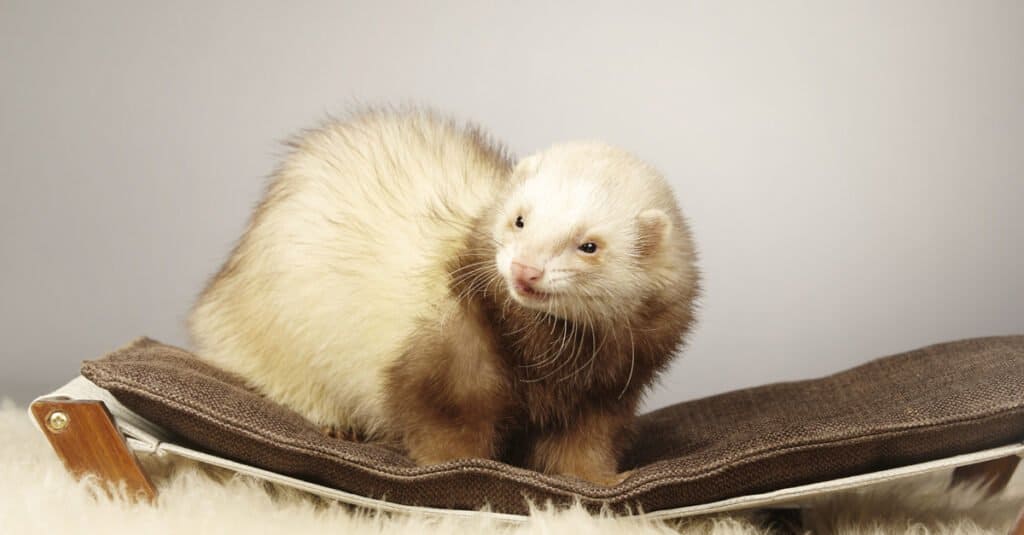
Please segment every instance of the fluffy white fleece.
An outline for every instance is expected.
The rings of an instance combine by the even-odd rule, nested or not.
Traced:
[[[271,488],[248,478],[211,473],[186,463],[178,463],[157,478],[161,496],[155,505],[134,505],[122,501],[93,498],[88,482],[76,483],[67,474],[39,432],[32,427],[24,410],[5,400],[0,411],[0,534],[75,533],[199,534],[204,533],[293,533],[418,534],[423,533],[454,534],[492,532],[515,534],[533,533],[624,534],[656,533],[731,534],[765,534],[773,532],[758,515],[742,514],[674,523],[650,522],[590,515],[580,509],[536,512],[529,523],[517,527],[479,520],[441,520],[358,511],[339,504],[326,503],[292,491]],[[867,492],[849,493],[822,500],[805,515],[805,528],[814,533],[860,534],[912,533],[917,534],[1006,534],[1024,497],[1024,477],[1016,473],[1009,492],[992,500],[979,500],[979,493],[970,490],[946,491],[948,476],[927,477]]]

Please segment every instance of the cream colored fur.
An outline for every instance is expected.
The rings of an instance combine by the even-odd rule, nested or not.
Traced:
[[[419,318],[437,315],[448,299],[444,267],[465,233],[464,225],[494,199],[496,176],[504,171],[483,158],[459,127],[428,114],[370,113],[345,122],[331,122],[300,137],[271,184],[267,198],[235,252],[234,268],[217,278],[192,312],[190,326],[198,354],[248,379],[271,398],[293,408],[318,424],[358,428],[373,436],[383,429],[383,371],[394,362]],[[435,210],[457,224],[437,224]]]
[[[291,490],[270,488],[247,477],[212,475],[183,462],[155,478],[161,494],[155,507],[93,498],[86,484],[77,484],[66,473],[40,433],[30,425],[23,408],[0,402],[0,506],[0,535],[67,534],[177,534],[236,533],[248,535],[276,533],[417,534],[472,534],[494,532],[514,534],[662,534],[677,533],[713,535],[767,534],[771,532],[757,515],[741,514],[678,523],[642,522],[605,516],[592,516],[576,508],[560,512],[538,511],[525,526],[503,526],[487,520],[434,520],[419,516],[392,516],[356,511],[342,505],[320,502]],[[988,501],[979,501],[978,493],[965,490],[951,493],[946,491],[947,477],[936,476],[858,494],[850,493],[822,500],[816,509],[808,513],[807,529],[823,534],[1005,534],[1024,496],[1024,480],[1019,471],[1011,485],[1014,493]]]

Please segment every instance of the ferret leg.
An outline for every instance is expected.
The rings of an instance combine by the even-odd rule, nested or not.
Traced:
[[[497,427],[507,411],[508,391],[506,380],[498,368],[499,361],[489,337],[475,318],[453,313],[444,325],[433,331],[424,329],[409,344],[409,349],[389,372],[388,399],[391,413],[411,457],[419,464],[430,464],[458,458],[495,458],[499,439]]]
[[[499,398],[495,397],[487,388],[481,388],[481,383],[465,377],[454,383],[451,378],[414,374],[409,378],[408,386],[401,395],[400,401],[393,410],[402,432],[403,441],[411,457],[419,464],[432,464],[458,458],[495,458],[498,441],[497,425],[503,413]]]
[[[420,425],[407,430],[404,440],[410,456],[417,464],[424,465],[435,464],[454,459],[473,458],[494,458],[497,435],[493,422],[483,421],[461,423],[432,417],[427,425]]]
[[[547,473],[571,476],[606,486],[614,486],[624,479],[627,474],[619,474],[617,469],[620,452],[616,446],[618,437],[624,428],[624,418],[595,411],[584,414],[567,428],[541,435],[535,439],[528,461],[529,467]]]

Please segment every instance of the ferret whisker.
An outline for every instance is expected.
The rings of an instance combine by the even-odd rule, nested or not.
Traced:
[[[604,329],[602,336],[601,341],[598,345],[597,349],[595,349],[590,361],[589,367],[587,372],[588,380],[592,379],[593,373],[594,363],[597,355],[601,354],[601,350],[603,349],[608,337],[608,330]]]
[[[588,381],[589,379],[589,370],[593,369],[594,362],[600,352],[600,349],[597,345],[597,339],[595,333],[595,331],[592,326],[590,333],[590,344],[593,349],[587,362],[580,366],[571,373],[558,379],[559,382],[570,379],[585,370],[588,370]],[[603,343],[604,337],[602,337],[602,345]]]
[[[482,281],[486,281],[493,275],[485,270],[475,271],[466,274],[458,281],[463,288],[456,297],[455,304],[461,304],[467,299],[476,294]]]
[[[454,275],[453,280],[465,279],[466,277],[470,277],[484,273],[489,274],[493,272],[493,267],[488,261],[484,260],[485,261],[477,262],[466,266],[467,269],[462,272],[457,274],[453,272]]]
[[[580,338],[576,345],[577,347],[573,354],[572,360],[574,365],[578,362],[579,355],[582,355],[584,348],[584,340],[588,329],[592,327],[589,314],[585,309],[583,309],[584,315],[584,320],[580,326]]]
[[[535,378],[527,379],[522,382],[528,383],[535,383],[543,381],[554,375],[567,365],[574,361],[570,358],[564,358],[560,363],[549,372],[542,376]]]
[[[573,327],[571,337],[573,343],[576,347],[575,348],[568,358],[563,358],[561,363],[556,366],[556,367],[546,374],[538,378],[525,381],[530,383],[542,381],[552,376],[571,363],[575,363],[578,353],[582,346],[582,344],[577,344],[575,340],[575,335],[577,331],[577,322],[573,322]],[[561,347],[556,355],[562,355],[562,349]]]
[[[481,266],[486,266],[492,262],[489,260],[482,260],[469,263],[465,265],[450,271],[449,274],[451,276],[468,269]]]
[[[494,273],[486,273],[481,276],[479,276],[473,281],[469,287],[470,296],[480,292],[484,295],[492,282],[494,277]]]
[[[539,362],[532,363],[528,365],[522,366],[525,368],[542,368],[552,363],[556,362],[567,342],[568,326],[568,322],[562,321],[563,329],[558,343],[554,343],[543,353],[538,358]],[[557,349],[554,348],[557,344]]]
[[[468,270],[453,277],[451,282],[457,285],[481,276],[490,275],[490,267],[486,265],[481,266],[476,266],[472,269]]]
[[[584,325],[585,327],[581,336],[580,343],[576,345],[580,351],[583,346],[583,338],[588,327],[592,327],[589,313],[584,307],[581,312],[584,317]],[[558,378],[555,382],[562,382],[576,375],[580,371],[581,367],[574,367],[573,371]],[[576,356],[574,352],[573,361],[575,365],[576,360]],[[579,314],[579,310],[575,313]]]
[[[628,320],[626,320],[626,329],[630,337],[630,349],[631,355],[629,372],[624,386],[617,399],[621,399],[627,390],[631,381],[633,374],[635,363],[635,348],[632,330],[632,328]]]
[[[565,320],[560,320],[551,315],[553,330],[560,322],[562,326],[562,332],[557,341],[553,341],[545,351],[541,355],[537,357],[537,361],[526,366],[526,368],[542,368],[547,366],[556,362],[561,354],[568,340],[567,338],[569,322]]]
[[[563,281],[572,280],[578,277],[579,275],[580,274],[575,274],[573,275],[569,275],[551,279],[547,281],[550,285],[551,284]]]
[[[506,335],[511,336],[516,335],[529,330],[536,326],[538,323],[538,316],[534,315],[530,321],[523,322],[523,325],[518,328],[507,332]],[[506,296],[505,301],[506,304],[511,304],[512,300],[511,296]]]
[[[499,274],[495,265],[493,258],[486,258],[483,260],[479,260],[467,263],[467,264],[451,271],[452,274],[456,273],[474,268],[483,268],[495,274]]]
[[[476,295],[480,279],[474,279],[473,281],[465,286],[456,297],[454,304],[459,305],[463,304]]]

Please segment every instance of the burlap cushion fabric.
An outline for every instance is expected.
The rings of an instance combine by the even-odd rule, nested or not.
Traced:
[[[355,443],[328,437],[301,417],[247,389],[241,380],[206,364],[183,350],[143,338],[98,360],[84,362],[81,373],[110,392],[125,405],[200,449],[254,466],[358,494],[410,505],[467,509],[489,506],[498,512],[527,513],[527,501],[565,503],[579,498],[584,504],[651,511],[691,505],[935,459],[1024,440],[1024,336],[973,339],[936,345],[884,358],[825,378],[761,386],[682,403],[641,416],[637,443],[624,459],[624,467],[636,470],[616,488],[605,488],[478,458],[418,468],[398,451],[371,444]]]

